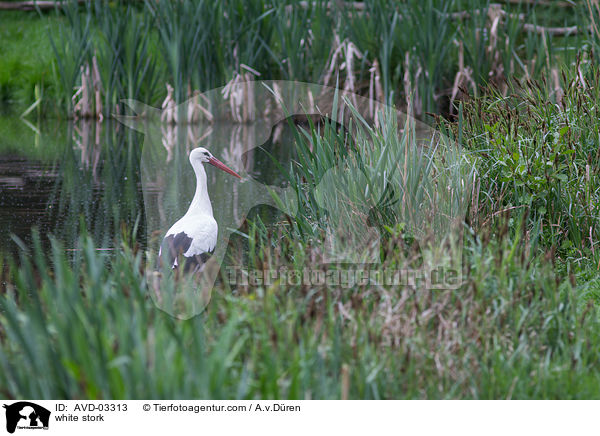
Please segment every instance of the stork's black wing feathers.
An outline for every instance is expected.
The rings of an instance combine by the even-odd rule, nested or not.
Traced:
[[[193,239],[184,232],[181,232],[175,235],[172,234],[165,237],[162,242],[160,251],[161,255],[161,260],[168,263],[171,267],[177,267],[177,257],[187,251],[191,245]]]
[[[192,243],[192,238],[188,236],[185,232],[181,232],[174,235],[169,235],[163,239],[160,252],[160,262],[166,262],[172,268],[178,268],[179,266],[178,258],[184,254],[188,250]],[[202,265],[206,262],[214,250],[207,253],[203,253],[189,257],[185,257],[184,272],[196,271],[200,269]]]
[[[172,256],[177,256],[186,252],[189,248],[192,242],[192,238],[190,238],[185,232],[181,232],[175,235],[169,235],[167,239],[169,245],[170,251],[169,251]]]

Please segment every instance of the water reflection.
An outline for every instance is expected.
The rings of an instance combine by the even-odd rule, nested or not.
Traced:
[[[5,128],[0,131],[0,160],[5,163],[0,168],[0,179],[5,180],[0,186],[0,211],[3,226],[0,230],[1,250],[16,253],[11,233],[29,245],[32,226],[38,227],[43,242],[47,244],[49,235],[55,235],[69,251],[76,249],[79,236],[85,228],[98,247],[109,248],[114,246],[115,236],[121,233],[121,226],[132,226],[136,219],[142,219],[141,188],[139,181],[139,158],[142,143],[140,135],[116,123],[80,123],[55,122],[42,127],[39,134],[30,132],[18,119],[1,119],[0,124]],[[19,147],[15,149],[13,140],[16,136],[22,138]]]

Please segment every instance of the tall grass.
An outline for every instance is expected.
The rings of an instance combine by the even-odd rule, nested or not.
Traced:
[[[356,44],[359,49],[364,55],[361,72],[365,73],[367,59],[378,59],[381,66],[382,83],[385,96],[388,104],[394,103],[395,90],[400,88],[402,77],[402,49],[407,47],[398,47],[397,41],[398,35],[404,32],[401,25],[399,11],[394,2],[385,1],[381,2],[365,2],[365,11],[350,10],[344,18],[346,24],[343,30],[343,34]]]
[[[56,58],[54,76],[57,91],[58,105],[71,114],[73,109],[72,97],[74,88],[77,84],[83,64],[89,60],[91,50],[92,14],[91,5],[87,3],[84,11],[80,11],[77,5],[73,2],[68,2],[62,10],[62,14],[64,14],[65,26],[59,26],[53,30],[57,33],[48,35]]]
[[[549,91],[549,79],[524,82],[507,97],[491,92],[485,97],[464,103],[464,123],[460,129],[465,147],[471,151],[479,167],[482,196],[476,213],[479,217],[479,224],[484,225],[503,210],[517,208],[529,210],[529,226],[541,228],[546,247],[557,247],[563,258],[588,258],[599,259],[595,244],[599,237],[597,204],[599,191],[597,162],[598,156],[597,141],[598,133],[596,105],[600,75],[597,65],[588,58],[580,60],[574,69],[562,75]]]
[[[102,80],[102,90],[104,94],[104,105],[107,109],[104,116],[110,116],[112,112],[123,113],[123,108],[120,102],[123,98],[147,101],[155,100],[158,81],[157,61],[151,52],[156,43],[152,33],[153,23],[149,15],[140,13],[130,2],[125,8],[114,8],[108,3],[97,1],[94,5],[94,17],[99,29],[101,29],[100,38],[95,41],[94,51],[100,70],[100,76]]]
[[[56,57],[56,67],[55,78],[60,97],[58,104],[66,109],[68,116],[97,117],[106,117],[123,112],[121,100],[125,98],[131,98],[149,101],[155,101],[157,97],[156,88],[160,63],[150,51],[155,51],[156,35],[152,32],[153,24],[150,15],[140,12],[136,6],[130,3],[115,6],[106,1],[98,0],[86,4],[83,11],[77,2],[67,2],[57,13],[64,17],[66,25],[49,34]],[[74,89],[80,89],[79,98],[83,107],[78,107]]]
[[[176,321],[155,307],[148,295],[143,254],[124,242],[116,252],[100,252],[85,232],[78,243],[79,251],[68,254],[56,240],[49,255],[37,241],[29,253],[22,251],[18,266],[9,258],[0,299],[0,395],[7,398],[326,398],[510,398],[597,398],[600,372],[597,303],[598,281],[564,272],[557,274],[546,228],[531,225],[534,211],[511,210],[494,215],[499,209],[492,209],[490,223],[474,230],[468,228],[464,242],[464,279],[456,290],[428,291],[412,287],[367,282],[342,284],[282,282],[267,284],[232,283],[222,277],[205,312],[189,321]],[[320,265],[314,239],[319,237],[319,216],[325,218],[313,189],[341,158],[357,164],[357,170],[384,169],[373,156],[395,143],[400,151],[410,138],[410,128],[400,135],[363,128],[367,138],[352,141],[331,125],[320,131],[298,132],[298,162],[284,169],[302,199],[297,222],[307,238],[282,223],[269,228],[255,218],[244,230],[248,247],[245,262],[236,264],[259,270],[340,270],[341,264]],[[383,251],[384,263],[374,268],[401,268],[411,262],[406,236],[394,231]],[[465,104],[462,136],[473,153],[482,140],[479,122]],[[523,196],[526,188],[506,189],[503,196],[493,191],[501,176],[491,171],[482,174],[482,185],[493,199]],[[515,149],[521,126],[497,137],[489,153],[500,153],[505,140]],[[570,111],[580,124],[570,124],[572,132],[584,133],[594,117]],[[540,125],[550,122],[555,110],[539,104]],[[414,181],[435,179],[417,160]],[[417,204],[423,189],[413,182],[413,191]],[[375,154],[359,158],[357,153],[368,146]],[[390,178],[399,193],[403,189],[398,180]],[[581,97],[582,91],[575,86],[570,92]]]
[[[525,241],[523,232],[508,232],[490,242],[468,239],[469,279],[458,291],[416,292],[408,288],[356,285],[346,288],[275,283],[268,286],[235,286],[239,292],[231,294],[228,286],[213,291],[213,300],[204,313],[188,321],[176,321],[153,306],[147,295],[142,256],[125,245],[110,258],[94,250],[91,240],[83,237],[77,257],[69,262],[60,244],[55,242],[49,256],[37,245],[31,256],[23,255],[20,269],[12,267],[0,300],[0,368],[1,396],[9,398],[337,398],[346,390],[351,398],[589,398],[598,396],[598,353],[600,345],[597,316],[578,297],[577,289],[568,278],[558,280],[549,264]],[[284,257],[270,257],[271,267],[291,266]],[[295,265],[311,267],[310,255]]]
[[[466,212],[472,168],[456,143],[410,118],[389,110],[378,114],[380,126],[374,126],[366,120],[347,99],[339,103],[337,94],[334,98],[332,113],[337,113],[341,107],[350,114],[346,116],[344,127],[336,123],[335,117],[320,127],[312,125],[309,131],[295,130],[296,157],[287,167],[283,167],[276,161],[290,186],[296,190],[300,208],[293,223],[293,234],[304,241],[319,240],[323,231],[337,233],[339,238],[364,237],[367,231],[365,225],[376,228],[383,235],[394,235],[399,232],[423,239],[430,234],[445,235],[453,232],[454,221],[462,221]],[[367,249],[361,245],[359,249]]]
[[[173,86],[175,102],[181,102],[197,90],[201,92],[221,86],[250,70],[262,79],[281,79],[317,82],[333,78],[344,67],[347,74],[340,74],[341,85],[350,80],[354,91],[369,95],[375,75],[379,78],[386,102],[408,106],[420,118],[428,112],[452,111],[448,105],[464,89],[477,96],[481,85],[492,82],[506,90],[505,83],[523,77],[537,78],[550,75],[556,61],[570,59],[590,41],[585,30],[574,36],[567,33],[554,35],[530,26],[557,25],[548,5],[498,5],[485,1],[462,0],[442,1],[437,0],[396,2],[367,0],[358,7],[341,8],[324,0],[305,3],[281,1],[269,4],[263,0],[215,2],[146,2],[142,5],[118,4],[97,0],[81,9],[75,2],[62,10],[66,26],[53,37],[57,69],[56,78],[60,104],[68,111],[74,86],[80,86],[79,70],[97,53],[102,76],[106,115],[114,113],[119,99],[134,97],[157,106],[165,95],[164,82]],[[597,8],[558,8],[565,20],[562,25],[575,24],[584,29],[594,23]],[[343,46],[347,49],[343,60],[339,56]],[[349,43],[358,50],[348,53]]]
[[[318,84],[327,68],[334,41],[334,34],[331,30],[337,28],[337,14],[328,11],[328,2],[323,0],[308,3],[308,8],[296,3],[279,0],[276,4],[277,9],[269,23],[271,30],[270,38],[261,38],[262,47],[265,53],[268,53],[272,62],[277,68],[266,69],[266,77],[302,81]]]
[[[174,87],[176,102],[182,102],[188,95],[188,88],[215,85],[216,79],[224,76],[223,59],[225,55],[219,45],[219,21],[223,19],[220,2],[200,1],[201,2],[183,1],[181,2],[148,2],[146,10],[151,12],[159,32],[161,43],[161,48],[169,73],[171,82]]]

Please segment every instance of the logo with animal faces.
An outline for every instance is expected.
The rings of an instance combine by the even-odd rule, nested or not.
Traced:
[[[298,183],[317,206],[321,231],[319,262],[327,264],[378,265],[385,261],[385,248],[407,238],[419,241],[421,252],[420,270],[439,270],[440,266],[453,269],[453,283],[428,284],[430,289],[456,287],[461,269],[461,226],[467,208],[471,170],[458,145],[440,133],[407,115],[376,101],[330,87],[287,81],[240,82],[193,96],[183,103],[165,102],[162,108],[155,108],[136,101],[126,100],[134,115],[118,117],[121,122],[144,134],[141,168],[148,241],[147,276],[151,296],[158,307],[177,318],[186,319],[201,313],[210,301],[213,288],[220,278],[229,242],[255,208],[266,205],[286,216],[288,220],[296,220],[306,199],[280,175],[324,145],[326,129],[338,144],[322,155],[308,176],[298,177]]]
[[[35,403],[25,401],[21,401],[8,405],[4,405],[6,418],[6,429],[8,433],[14,433],[16,429],[23,430],[48,429],[51,412],[45,408]]]

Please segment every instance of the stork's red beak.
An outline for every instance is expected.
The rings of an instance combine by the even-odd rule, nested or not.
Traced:
[[[208,163],[232,175],[240,179],[241,179],[241,176],[240,176],[220,161],[214,157],[210,157],[212,158],[209,158]]]

